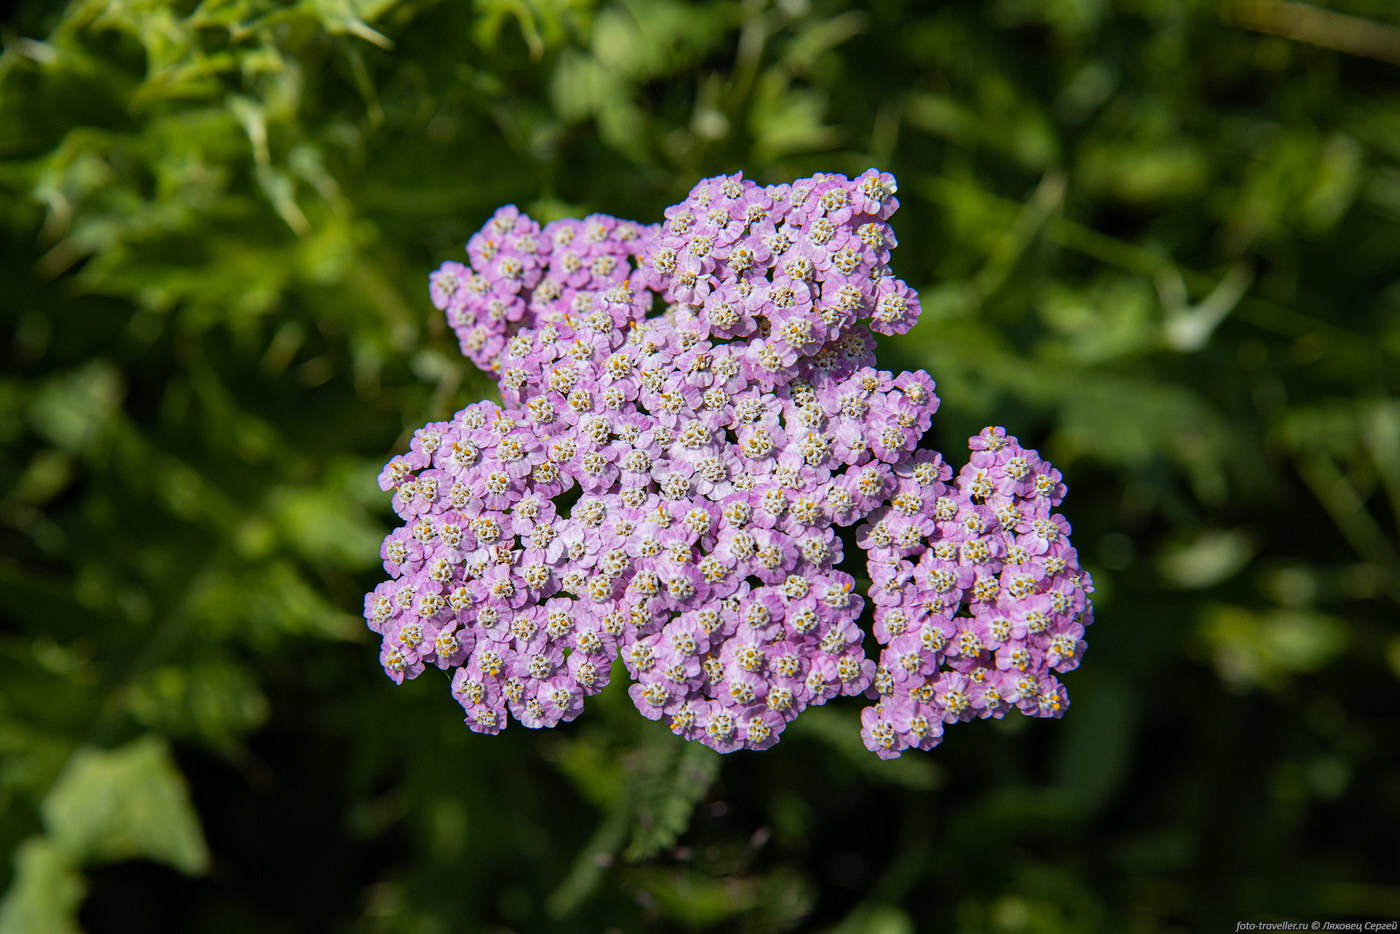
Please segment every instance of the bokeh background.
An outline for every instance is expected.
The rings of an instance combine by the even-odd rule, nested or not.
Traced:
[[[843,934],[1233,931],[1237,921],[1400,918],[1400,551],[1400,9],[1390,0],[988,0],[978,3],[683,0],[23,0],[0,11],[0,932],[256,932],[823,931]],[[1100,589],[1086,663],[1066,679],[1074,705],[1064,719],[959,726],[936,751],[882,764],[860,745],[856,702],[809,710],[771,752],[719,757],[637,717],[617,682],[571,726],[474,736],[440,677],[389,683],[359,614],[392,518],[374,476],[416,428],[489,393],[427,301],[426,276],[505,202],[545,219],[600,211],[650,221],[704,175],[740,170],[763,182],[876,165],[900,178],[896,272],[922,290],[925,313],[915,332],[882,347],[887,367],[929,369],[945,399],[934,432],[951,459],[981,425],[1004,424],[1066,473],[1075,540]]]

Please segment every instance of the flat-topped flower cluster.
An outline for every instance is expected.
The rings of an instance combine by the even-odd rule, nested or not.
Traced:
[[[467,245],[470,265],[448,262],[431,277],[431,297],[456,331],[464,354],[498,379],[503,405],[482,401],[416,432],[408,453],[389,462],[379,480],[405,524],[383,543],[387,580],[366,598],[366,619],[382,639],[381,662],[394,681],[418,676],[429,664],[448,671],[470,728],[494,734],[514,719],[531,728],[571,721],[608,682],[619,652],[632,681],[629,694],[642,714],[722,752],[770,747],[802,709],[840,695],[867,695],[862,737],[882,758],[938,744],[946,724],[1019,712],[1058,717],[1068,702],[1055,674],[1077,666],[1091,617],[1089,577],[1078,566],[1067,523],[1053,512],[1065,492],[1058,472],[997,427],[972,438],[970,462],[957,473],[920,443],[938,406],[933,380],[923,371],[895,375],[876,368],[874,333],[903,334],[919,317],[918,295],[889,271],[895,180],[873,169],[854,179],[832,173],[766,188],[736,175],[705,179],[655,227],[599,215],[541,225],[511,207],[502,208]],[[871,618],[880,659],[867,658],[862,618]],[[852,541],[866,554],[863,568],[844,553]],[[864,597],[844,566],[869,579]]]

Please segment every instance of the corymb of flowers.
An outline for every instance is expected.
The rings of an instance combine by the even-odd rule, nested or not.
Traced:
[[[1008,714],[1060,717],[1069,701],[1055,675],[1077,667],[1092,617],[1089,580],[1055,508],[1066,492],[1058,471],[997,427],[970,439],[971,460],[955,474],[939,453],[920,446],[940,402],[928,373],[879,370],[874,335],[908,332],[920,313],[919,298],[889,270],[896,181],[873,168],[854,179],[831,173],[765,188],[738,175],[705,179],[653,227],[599,215],[540,224],[509,205],[467,243],[470,266],[447,261],[431,277],[431,297],[458,335],[464,355],[497,378],[503,405],[483,400],[415,433],[408,453],[390,461],[379,479],[404,523],[382,545],[386,580],[365,599],[368,625],[381,636],[383,669],[397,683],[435,667],[451,672],[451,688],[473,731],[496,734],[513,719],[533,729],[572,720],[608,682],[619,652],[632,681],[630,695],[640,713],[720,752],[771,747],[802,710],[841,695],[865,695],[861,738],[881,758],[938,745],[948,724]],[[881,648],[877,662],[865,654],[865,618]],[[869,579],[863,596],[845,565]],[[864,551],[864,568],[847,558],[847,549]]]

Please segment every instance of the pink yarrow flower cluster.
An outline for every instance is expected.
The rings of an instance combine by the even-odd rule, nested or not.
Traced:
[[[541,225],[512,207],[502,208],[467,244],[470,265],[447,262],[431,277],[431,297],[457,333],[464,354],[498,380],[502,403],[478,402],[415,433],[408,453],[389,462],[379,479],[405,524],[383,542],[385,581],[366,597],[366,620],[382,638],[381,663],[396,682],[434,667],[446,670],[471,730],[495,734],[513,719],[528,727],[552,726],[579,716],[586,697],[604,689],[620,654],[640,713],[721,752],[770,747],[801,710],[840,695],[865,695],[861,737],[882,758],[937,745],[948,723],[1007,715],[1060,716],[1069,702],[1056,676],[1078,665],[1093,589],[1055,509],[1065,492],[1059,472],[997,427],[971,439],[972,459],[955,475],[939,454],[920,446],[939,404],[929,374],[878,370],[874,335],[907,332],[920,313],[918,296],[889,270],[896,181],[873,169],[854,179],[831,173],[765,188],[737,175],[705,179],[654,227],[599,215]],[[880,649],[878,660],[867,657],[865,618]]]

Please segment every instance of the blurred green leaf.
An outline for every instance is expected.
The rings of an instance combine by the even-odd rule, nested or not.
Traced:
[[[629,861],[643,860],[672,845],[689,824],[697,803],[705,797],[719,772],[721,757],[713,751],[694,743],[678,743],[673,753],[664,760],[665,766],[651,775],[644,772],[635,776],[635,812],[631,820],[631,836],[622,856]]]
[[[1163,577],[1173,585],[1184,588],[1199,589],[1215,586],[1239,573],[1258,551],[1257,546],[1243,530],[1237,529],[1204,530],[1195,537],[1170,549],[1159,558],[1158,565]]]
[[[0,903],[0,934],[78,934],[77,911],[85,891],[83,880],[72,854],[45,838],[35,837],[25,841],[14,854],[15,874],[11,886]]]
[[[148,672],[133,681],[128,690],[126,705],[135,721],[166,735],[185,736],[205,740],[225,751],[232,750],[234,742],[263,723],[268,716],[268,701],[249,673],[241,667],[218,661],[203,664],[167,665]]]
[[[43,814],[54,848],[74,861],[144,858],[164,863],[190,875],[208,871],[210,857],[183,778],[170,755],[165,742],[154,736],[146,736],[114,750],[79,749],[43,803]]]
[[[1200,624],[1200,631],[1222,680],[1237,688],[1267,687],[1283,688],[1291,676],[1320,670],[1347,645],[1349,630],[1341,620],[1320,613],[1293,609],[1254,611],[1241,607],[1217,606],[1208,609]]]
[[[830,934],[915,934],[916,929],[908,914],[896,907],[888,905],[877,905],[852,912],[842,924],[830,930]]]
[[[63,450],[75,454],[98,439],[120,404],[123,391],[121,374],[106,360],[95,360],[73,371],[57,375],[38,388],[30,407],[30,418],[35,429]]]

